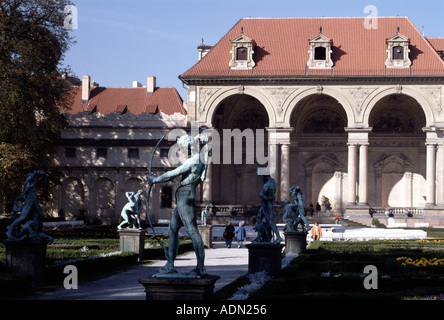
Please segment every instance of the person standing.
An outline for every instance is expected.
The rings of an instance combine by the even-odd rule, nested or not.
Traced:
[[[311,230],[311,234],[314,241],[315,241],[319,240],[322,236],[322,230],[318,222],[317,220]]]
[[[329,217],[330,215],[331,205],[329,201],[326,203],[326,216]]]
[[[246,231],[244,227],[243,226],[243,222],[241,222],[240,221],[239,226],[235,232],[237,238],[238,248],[242,248],[244,240],[246,240]]]
[[[231,223],[230,220],[227,224],[227,225],[223,234],[223,236],[225,239],[225,241],[227,248],[231,248],[232,239],[234,238],[234,228]]]

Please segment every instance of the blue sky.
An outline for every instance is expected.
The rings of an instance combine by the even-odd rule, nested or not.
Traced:
[[[73,73],[81,78],[83,74],[88,74],[102,86],[115,87],[130,87],[135,79],[145,86],[147,75],[156,75],[158,87],[176,87],[185,101],[186,93],[178,76],[196,63],[198,58],[197,47],[203,38],[205,44],[215,44],[240,18],[247,17],[366,17],[370,14],[363,9],[370,4],[376,7],[378,16],[408,16],[420,31],[424,25],[424,32],[427,37],[444,37],[444,0],[402,1],[398,0],[372,1],[351,0],[343,1],[322,0],[312,1],[288,0],[165,0],[73,0],[78,12],[78,28],[71,32],[76,42],[66,54],[63,66],[69,65]]]

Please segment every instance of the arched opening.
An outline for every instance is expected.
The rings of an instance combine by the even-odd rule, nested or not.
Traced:
[[[65,218],[77,218],[80,216],[85,204],[84,201],[84,187],[82,183],[79,179],[75,178],[67,178],[63,183],[62,194],[64,195],[62,198],[62,204],[59,210],[59,214],[64,215]]]
[[[93,223],[110,224],[118,221],[115,221],[116,215],[115,209],[116,195],[114,183],[108,178],[98,178],[93,185],[93,216],[97,217],[98,221],[93,221]]]
[[[370,112],[369,125],[373,128],[369,136],[369,164],[373,162],[373,166],[369,165],[369,182],[374,185],[368,188],[369,194],[369,205],[376,207],[420,207],[424,206],[425,191],[423,187],[425,182],[426,168],[426,161],[425,134],[422,129],[426,124],[426,116],[418,102],[412,97],[402,94],[392,94],[378,101]]]
[[[212,123],[219,134],[220,142],[220,157],[213,163],[212,172],[212,200],[214,204],[225,205],[256,205],[260,204],[259,194],[263,186],[255,170],[259,167],[267,166],[259,157],[268,157],[268,134],[266,128],[270,124],[266,109],[258,99],[246,94],[235,94],[224,99],[217,107],[214,113]]]
[[[308,206],[311,202],[314,206],[318,201],[322,206],[324,199],[328,199],[336,212],[340,212],[345,208],[344,195],[344,172],[347,162],[347,134],[344,129],[348,123],[346,113],[342,105],[333,97],[323,94],[315,94],[304,98],[294,108],[290,123],[294,130],[291,136],[292,145],[291,162],[292,167],[290,181],[291,185],[297,185],[304,186],[305,200]]]

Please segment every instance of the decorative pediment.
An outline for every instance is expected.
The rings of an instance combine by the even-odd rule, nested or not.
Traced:
[[[320,43],[327,44],[331,44],[332,41],[329,38],[322,34],[318,34],[318,35],[311,39],[309,41],[310,44]]]
[[[395,155],[387,156],[384,154],[381,159],[376,163],[375,163],[374,167],[380,170],[385,172],[383,173],[396,173],[401,174],[405,172],[411,171],[414,167],[412,163],[408,161],[406,156],[403,154],[399,157]]]
[[[326,163],[330,166],[336,171],[340,170],[340,169],[344,168],[344,164],[342,164],[334,154],[325,155],[313,154],[313,155],[304,165],[306,169],[308,169],[312,170],[320,164],[322,163]]]
[[[410,67],[411,63],[409,56],[410,51],[409,47],[410,43],[410,39],[407,37],[399,33],[399,27],[398,32],[393,36],[387,39],[386,38],[387,48],[387,58],[385,64],[388,67]]]
[[[332,51],[331,49],[332,43],[331,39],[322,34],[322,28],[320,28],[320,33],[313,38],[309,39],[309,43],[310,47],[308,52],[309,54],[309,59],[306,65],[310,68],[321,69],[327,69],[333,67],[333,62],[331,58]]]
[[[237,37],[231,40],[232,48],[231,52],[232,57],[230,62],[229,67],[233,69],[250,69],[255,66],[254,57],[254,49],[256,45],[255,41],[243,34],[243,28],[241,34]]]

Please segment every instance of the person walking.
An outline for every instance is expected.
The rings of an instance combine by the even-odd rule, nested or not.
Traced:
[[[231,223],[230,221],[229,221],[224,231],[223,236],[225,239],[225,241],[227,248],[231,248],[232,239],[234,238],[234,228]]]
[[[322,230],[318,222],[317,220],[311,230],[311,234],[314,241],[315,241],[319,240],[322,236]]]
[[[238,246],[238,248],[242,248],[243,247],[243,243],[246,239],[246,231],[244,227],[243,226],[243,222],[241,222],[240,221],[239,226],[235,232],[237,240]]]

